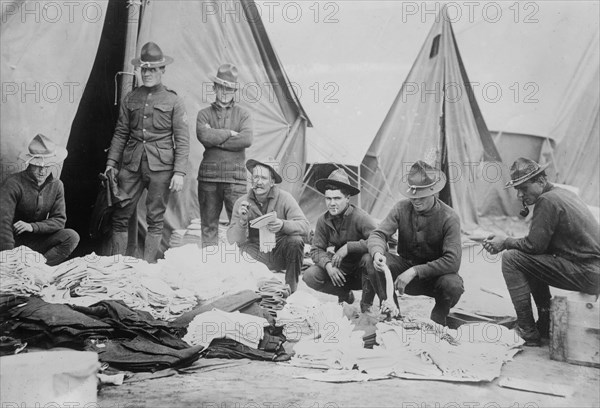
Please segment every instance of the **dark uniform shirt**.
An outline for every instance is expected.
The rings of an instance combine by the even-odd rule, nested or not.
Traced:
[[[247,184],[247,173],[245,165],[246,158],[245,149],[251,146],[253,139],[253,133],[251,117],[248,111],[235,104],[231,106],[224,108],[214,102],[210,107],[203,109],[198,113],[196,126],[197,138],[203,145],[205,149],[202,161],[199,168],[198,180],[206,182],[217,182],[243,184]],[[231,130],[238,132],[237,136],[231,136]],[[205,126],[209,124],[210,128]]]
[[[326,264],[331,261],[332,255],[327,253],[327,248],[333,246],[336,251],[343,246],[347,244],[348,254],[364,254],[368,252],[367,241],[370,233],[374,230],[376,225],[374,220],[364,211],[350,204],[344,213],[339,216],[334,217],[328,211],[320,217],[317,222],[311,250],[311,256],[314,263],[320,266],[324,269]]]
[[[555,187],[549,182],[535,204],[528,236],[519,239],[507,238],[505,244],[508,249],[516,249],[529,254],[549,254],[559,256],[572,261],[592,260],[600,261],[600,226],[585,203],[575,194],[567,190]]]
[[[147,157],[150,170],[159,171],[171,170],[181,175],[186,174],[189,151],[189,132],[185,108],[183,101],[176,93],[161,84],[152,87],[139,87],[127,95],[123,101],[108,156],[107,165],[118,168],[120,164],[132,172],[138,171],[143,155]]]
[[[417,213],[409,200],[402,200],[397,203],[377,228],[371,234],[368,241],[369,252],[372,256],[378,252],[384,254],[387,249],[387,243],[393,234],[398,230],[398,254],[412,263],[420,279],[429,278],[451,273],[458,273],[460,265],[462,253],[460,223],[459,217],[453,209],[436,198],[433,207],[424,213]]]
[[[8,177],[0,189],[0,250],[13,249],[15,242],[13,230],[13,224],[19,220],[32,224],[33,233],[48,234],[61,230],[65,227],[66,219],[66,214],[63,183],[51,174],[40,187],[26,170]]]

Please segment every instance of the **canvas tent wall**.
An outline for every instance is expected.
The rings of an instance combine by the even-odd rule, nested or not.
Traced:
[[[0,30],[1,44],[0,75],[2,86],[2,102],[0,106],[0,151],[1,179],[24,168],[24,163],[16,161],[18,154],[26,148],[30,140],[38,133],[45,134],[61,146],[66,147],[73,119],[77,110],[92,68],[107,11],[108,2],[98,2],[88,5],[72,2],[69,9],[56,2],[50,5],[40,1],[23,0],[3,3],[0,9]],[[54,176],[59,177],[59,169],[53,169]]]
[[[566,91],[565,96],[558,112],[556,123],[549,135],[559,144],[553,154],[556,161],[557,177],[558,182],[578,187],[581,198],[589,205],[600,206],[600,162],[598,158],[600,154],[600,131],[599,127],[600,101],[600,48],[598,30],[590,40]]]
[[[457,210],[465,230],[474,229],[478,222],[474,177],[476,173],[476,168],[482,159],[501,160],[491,138],[475,99],[456,42],[449,19],[440,18],[433,25],[413,66],[361,164],[359,171],[362,182],[361,205],[375,217],[382,218],[396,201],[402,197],[399,192],[400,182],[406,176],[411,164],[418,159],[422,159],[443,169],[448,176],[447,191],[439,194]]]
[[[45,133],[67,148],[70,154],[61,173],[66,189],[68,225],[76,229],[84,239],[79,250],[84,253],[94,249],[97,242],[86,241],[90,215],[98,188],[98,173],[104,170],[106,154],[117,117],[116,100],[123,96],[120,92],[115,96],[117,72],[123,71],[127,25],[131,18],[127,2],[118,0],[97,3],[103,5],[102,20],[91,23],[88,19],[74,24],[68,21],[40,24],[17,16],[2,16],[2,82],[39,81],[55,82],[78,81],[74,98],[53,103],[21,104],[20,94],[2,104],[2,161],[4,172],[15,170],[7,165],[37,132]],[[184,193],[172,196],[166,216],[167,229],[186,227],[190,219],[199,217],[196,177],[203,150],[195,135],[195,120],[198,111],[215,99],[209,88],[218,66],[225,62],[235,63],[240,71],[240,97],[238,102],[250,110],[254,119],[254,143],[247,156],[261,159],[272,156],[284,162],[289,190],[293,190],[301,179],[305,161],[305,129],[310,123],[292,89],[286,74],[269,40],[259,14],[252,11],[254,1],[193,2],[156,0],[151,2],[143,2],[137,50],[147,41],[156,41],[166,54],[175,57],[175,63],[168,66],[163,77],[164,83],[184,98],[189,119],[191,152]],[[18,3],[19,7],[42,7],[44,2],[27,1]],[[216,9],[206,8],[207,4],[216,5]],[[134,68],[129,65],[126,70],[132,72]]]

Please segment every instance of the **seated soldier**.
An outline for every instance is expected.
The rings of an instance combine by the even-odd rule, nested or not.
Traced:
[[[278,164],[272,159],[262,162],[251,159],[246,162],[246,167],[252,174],[252,186],[250,191],[238,199],[234,205],[231,222],[227,231],[227,236],[230,243],[237,243],[241,250],[266,265],[271,269],[286,269],[285,281],[290,287],[292,293],[296,291],[300,274],[304,252],[304,238],[309,232],[309,223],[293,196],[275,185],[281,183],[282,179],[277,170]],[[275,247],[268,252],[262,252],[259,240],[259,230],[249,227],[249,222],[271,212],[276,212],[276,217],[265,226],[270,232],[275,234]]]
[[[79,235],[73,229],[65,229],[66,214],[63,182],[53,176],[51,170],[58,167],[67,156],[67,150],[58,146],[44,135],[38,133],[30,143],[27,151],[20,155],[20,159],[25,161],[27,168],[23,171],[13,174],[6,179],[1,188],[0,203],[0,250],[8,250],[23,245],[44,255],[48,265],[55,266],[66,260],[79,243]]]
[[[316,189],[325,196],[327,212],[318,218],[310,254],[315,264],[304,272],[303,279],[308,286],[318,291],[337,296],[340,303],[345,302],[352,304],[354,300],[353,290],[363,290],[361,305],[362,311],[366,311],[373,301],[374,293],[369,281],[364,278],[360,262],[363,256],[368,254],[367,239],[375,227],[375,222],[367,213],[350,203],[350,197],[358,194],[360,190],[352,186],[345,171],[340,168],[331,173],[327,179],[321,179],[316,182]],[[329,246],[334,248],[335,254],[328,253]]]
[[[528,235],[518,239],[501,234],[492,235],[483,243],[484,249],[493,254],[506,250],[502,257],[502,272],[516,312],[519,333],[527,346],[539,346],[542,337],[549,338],[549,312],[551,296],[549,286],[596,295],[600,294],[600,243],[599,230],[600,226],[587,206],[577,195],[567,190],[556,187],[548,181],[544,170],[548,165],[541,166],[531,159],[518,158],[511,167],[511,179],[506,186],[517,189],[517,196],[524,206],[535,205]],[[537,307],[539,319],[536,325],[534,321],[531,300],[532,295]]]
[[[431,320],[444,326],[450,310],[458,301],[464,291],[462,278],[458,274],[462,253],[459,217],[453,209],[442,202],[436,195],[444,186],[446,182],[445,174],[422,161],[418,161],[411,166],[408,176],[402,182],[400,193],[409,199],[399,201],[375,230],[371,234],[368,240],[368,246],[372,261],[365,262],[367,277],[373,285],[382,303],[387,299],[384,270],[386,263],[389,267],[397,292],[413,295],[425,295],[435,298],[435,305],[431,313]],[[397,255],[387,252],[387,244],[395,231],[398,231]]]

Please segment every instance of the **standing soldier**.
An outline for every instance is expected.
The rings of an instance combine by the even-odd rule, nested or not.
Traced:
[[[219,67],[213,86],[216,97],[215,102],[198,113],[197,120],[197,137],[205,149],[203,159],[199,167],[198,180],[198,193],[202,231],[202,246],[214,245],[218,244],[218,228],[219,218],[224,204],[230,222],[235,201],[247,192],[247,174],[245,166],[245,150],[252,145],[253,133],[251,117],[248,111],[235,103],[235,93],[238,87],[238,70],[233,64],[224,64]]]
[[[182,191],[189,153],[189,133],[185,108],[183,101],[176,93],[162,84],[162,76],[165,71],[165,66],[173,62],[172,58],[164,55],[158,45],[149,41],[142,48],[140,57],[132,60],[133,65],[141,68],[143,85],[130,93],[124,98],[108,155],[106,170],[118,174],[118,184],[122,191],[130,196],[132,200],[125,207],[115,209],[112,221],[112,254],[124,254],[128,239],[128,221],[135,210],[143,190],[147,189],[146,209],[147,213],[146,218],[148,226],[144,248],[144,259],[149,262],[155,262],[162,237],[164,215],[171,191],[176,192]]]

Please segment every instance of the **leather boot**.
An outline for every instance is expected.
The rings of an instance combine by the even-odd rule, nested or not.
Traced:
[[[514,329],[525,342],[525,346],[539,347],[541,344],[541,338],[535,323],[530,302],[522,302],[514,305],[517,316],[517,325]]]
[[[549,338],[550,319],[550,310],[547,308],[538,308],[538,320],[536,324],[537,329],[541,337],[547,339]]]
[[[162,239],[162,234],[147,234],[145,239],[144,250],[144,260],[150,263],[156,263],[157,255],[160,248],[161,243]]]
[[[110,249],[110,255],[124,255],[126,251],[128,242],[128,232],[114,232],[112,233]]]

